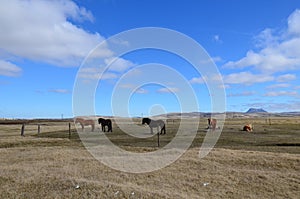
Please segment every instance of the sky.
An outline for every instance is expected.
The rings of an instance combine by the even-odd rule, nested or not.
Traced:
[[[269,112],[300,111],[300,1],[296,0],[224,0],[189,0],[185,1],[157,0],[55,0],[51,1],[35,0],[3,0],[0,4],[0,118],[50,118],[73,117],[74,85],[79,78],[88,89],[91,80],[99,83],[95,91],[94,98],[95,115],[123,115],[114,111],[118,106],[123,107],[122,101],[127,101],[126,109],[131,116],[153,115],[163,113],[186,111],[195,111],[208,112],[212,111],[211,100],[214,96],[206,85],[207,81],[214,78],[199,74],[188,61],[169,52],[155,49],[146,49],[130,52],[121,56],[115,63],[110,62],[116,58],[116,52],[108,44],[98,51],[97,58],[104,64],[111,65],[110,72],[105,73],[101,79],[97,79],[99,72],[97,68],[86,68],[79,73],[80,69],[86,62],[92,51],[101,43],[121,32],[137,28],[156,27],[176,31],[199,43],[211,58],[220,73],[226,95],[226,111],[245,112],[251,107],[264,109]],[[186,92],[173,77],[165,74],[173,70],[182,76],[195,93],[199,107],[182,109],[180,96],[184,96]],[[135,79],[147,77],[150,82],[165,76],[171,81],[163,85],[155,83],[136,85],[132,82],[121,81],[123,76],[128,77],[135,74]],[[153,74],[139,67],[149,63],[157,63]],[[129,99],[122,99],[122,89],[134,89]],[[122,41],[124,45],[132,45],[127,41]],[[169,71],[162,72],[166,65]],[[86,102],[83,96],[82,103]]]

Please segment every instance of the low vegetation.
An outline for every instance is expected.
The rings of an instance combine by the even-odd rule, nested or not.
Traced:
[[[237,118],[227,119],[222,133],[213,151],[203,159],[198,158],[199,149],[206,134],[207,119],[201,119],[197,135],[189,150],[179,159],[174,163],[160,170],[141,174],[131,174],[114,170],[102,164],[93,158],[83,146],[72,122],[70,136],[68,127],[70,120],[0,121],[0,198],[298,198],[300,188],[300,118],[294,117],[277,117],[270,120],[263,118]],[[132,137],[121,131],[117,126],[113,124],[113,133],[101,133],[98,125],[96,129],[101,136],[106,136],[115,144],[127,150],[143,153],[149,151],[157,150],[157,135],[145,139]],[[161,148],[174,137],[180,121],[167,123],[167,134],[160,137]],[[243,124],[252,123],[254,127],[254,132],[242,132]],[[20,136],[21,126],[25,122],[25,137]],[[135,123],[140,124],[140,120],[136,118]],[[40,133],[38,134],[38,125],[40,125]],[[86,127],[87,134],[90,128]],[[193,122],[194,118],[188,121]]]

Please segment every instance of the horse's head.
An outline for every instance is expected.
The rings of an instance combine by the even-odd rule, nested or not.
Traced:
[[[144,124],[148,124],[149,125],[151,121],[151,119],[147,118],[143,118],[142,121],[143,126]]]
[[[104,120],[105,122],[105,119],[101,118],[99,118],[98,120],[98,124],[102,124]]]
[[[83,120],[81,118],[75,118],[74,123],[79,123]]]

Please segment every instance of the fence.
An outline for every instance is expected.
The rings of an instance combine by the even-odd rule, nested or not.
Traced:
[[[64,130],[68,132],[68,138],[71,139],[71,132],[72,134],[71,127],[71,122],[69,122],[68,125],[68,129],[66,128],[68,130]],[[41,126],[45,126],[45,124],[37,124],[37,135],[39,136],[41,133]],[[25,128],[26,124],[22,124],[21,131],[21,136],[25,136]],[[57,130],[56,130],[52,132],[57,132]],[[49,131],[45,131],[48,133],[49,133]],[[30,125],[32,125],[31,123]],[[61,131],[60,129],[59,131]]]

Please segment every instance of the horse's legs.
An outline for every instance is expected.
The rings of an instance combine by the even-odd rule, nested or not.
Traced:
[[[151,134],[153,134],[153,130],[151,126],[150,128],[151,132]]]
[[[166,129],[164,124],[161,130],[161,135],[162,133],[163,131],[165,135],[166,133]]]

